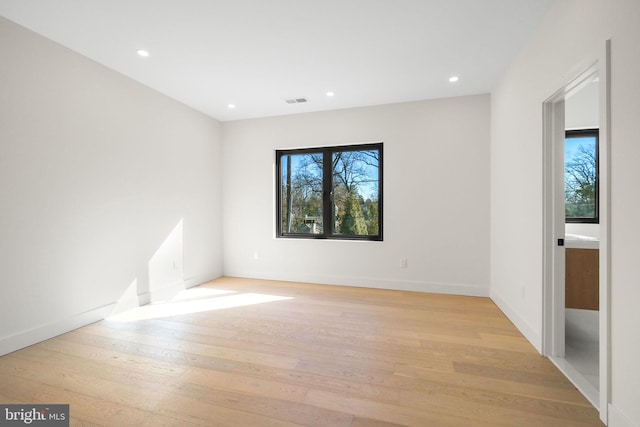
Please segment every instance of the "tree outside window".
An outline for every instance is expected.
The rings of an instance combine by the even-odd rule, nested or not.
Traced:
[[[567,131],[565,139],[565,212],[566,222],[579,223],[599,223],[598,198],[599,194],[598,165],[598,129]]]
[[[294,150],[280,150],[276,151],[278,194],[278,237],[300,237],[371,240],[382,240],[382,193],[382,143]]]

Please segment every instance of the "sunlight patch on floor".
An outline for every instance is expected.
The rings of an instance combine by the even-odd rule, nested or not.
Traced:
[[[130,322],[203,312],[253,305],[292,299],[292,297],[253,293],[246,293],[238,294],[234,291],[209,288],[192,288],[181,292],[171,300],[140,306],[107,318],[111,321]]]

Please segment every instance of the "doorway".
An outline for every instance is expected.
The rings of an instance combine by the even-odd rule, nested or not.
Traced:
[[[543,129],[544,178],[543,259],[544,280],[543,293],[543,355],[549,357],[556,365],[600,412],[600,417],[606,424],[609,395],[609,271],[609,139],[608,134],[609,106],[609,43],[594,56],[594,60],[572,79],[568,81],[543,103]],[[565,155],[569,156],[565,143],[566,129],[591,128],[599,128],[598,158],[599,170],[598,224],[567,223],[565,205]],[[588,310],[572,307],[572,302],[565,301],[565,294],[572,285],[573,258],[577,247],[588,252],[595,247],[599,250],[595,252],[596,282],[596,292],[599,298],[598,307],[592,307]],[[577,109],[595,111],[596,122],[576,124]],[[588,101],[589,95],[593,93],[592,101]]]

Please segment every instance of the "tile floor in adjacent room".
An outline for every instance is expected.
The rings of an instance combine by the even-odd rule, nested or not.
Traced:
[[[569,363],[597,390],[599,389],[599,311],[591,310],[566,309],[565,314],[565,360]]]

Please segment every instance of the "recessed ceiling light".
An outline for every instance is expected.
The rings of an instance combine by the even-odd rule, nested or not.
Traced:
[[[332,97],[336,94],[334,92],[330,91],[329,90],[326,94],[327,97]]]
[[[449,78],[449,82],[454,83],[458,81],[459,81],[459,77],[457,76],[452,76]]]
[[[235,109],[236,107],[236,105],[234,104],[228,104],[228,108],[231,109]]]
[[[135,52],[140,56],[144,57],[148,57],[150,55],[148,51],[143,49],[139,49]]]

